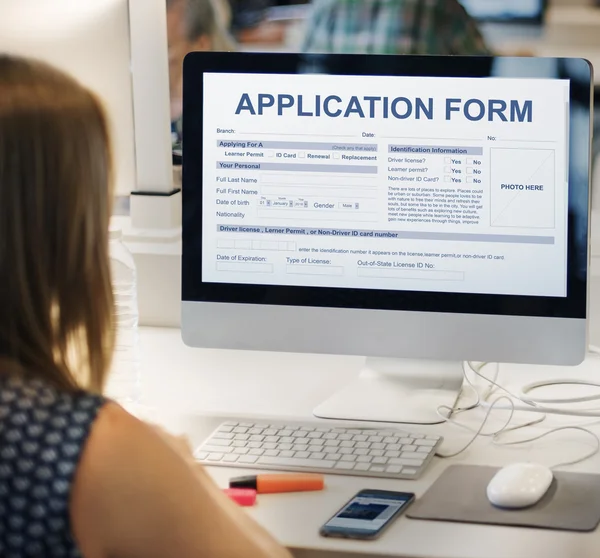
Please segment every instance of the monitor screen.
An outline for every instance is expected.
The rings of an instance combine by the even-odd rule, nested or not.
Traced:
[[[252,74],[243,79],[232,73],[204,74],[204,178],[203,209],[203,282],[389,290],[419,290],[507,295],[566,297],[567,291],[567,212],[568,80],[447,78],[379,76],[366,80],[359,76]]]
[[[186,59],[184,85],[184,300],[352,308],[560,317],[586,316],[589,148],[591,73],[585,61],[490,58],[394,57],[321,55],[217,54],[193,54]]]
[[[460,2],[473,18],[482,21],[535,21],[542,22],[546,5],[546,0],[459,0]]]

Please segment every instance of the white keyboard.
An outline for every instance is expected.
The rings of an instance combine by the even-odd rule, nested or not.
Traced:
[[[433,457],[442,440],[440,436],[430,436],[392,429],[366,429],[329,427],[321,427],[317,425],[279,424],[229,421],[221,424],[195,452],[196,459],[208,465],[351,475],[413,480],[419,478]]]

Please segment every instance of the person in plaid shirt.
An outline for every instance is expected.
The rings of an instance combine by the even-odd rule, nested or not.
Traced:
[[[330,53],[401,54],[482,55],[491,55],[476,24],[457,0],[314,0],[312,14],[307,27],[308,31],[303,44],[303,52]]]

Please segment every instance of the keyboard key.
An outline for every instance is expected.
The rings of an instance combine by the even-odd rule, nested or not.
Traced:
[[[346,462],[355,462],[357,458],[357,456],[350,454],[346,455],[342,455],[341,460],[341,461]]]
[[[279,443],[281,444],[278,444],[277,449],[284,451],[287,451],[292,450],[293,446],[292,444],[283,443]]]
[[[336,448],[338,449],[337,453],[344,455],[349,454],[353,454],[354,452],[355,451],[351,448],[347,448],[343,447],[345,448]]]
[[[359,448],[355,448],[353,453],[358,456],[362,455],[362,456],[370,454],[368,449]]]
[[[229,440],[219,439],[215,439],[214,437],[210,439],[210,445],[215,446],[220,446],[227,447],[231,444]]]
[[[274,449],[272,450],[266,450],[264,454],[265,456],[274,457],[278,456],[280,452],[278,450],[274,450]]]
[[[257,463],[261,464],[284,467],[286,466],[293,467],[320,469],[329,469],[333,468],[336,462],[335,461],[323,460],[302,459],[286,458],[277,457],[275,458],[262,456]]]
[[[349,434],[339,434],[338,436],[338,440],[343,441],[351,441],[353,437]]]
[[[383,438],[384,437],[378,436],[370,436],[367,441],[371,442],[372,443],[377,443],[382,442]]]
[[[219,461],[223,459],[224,455],[223,453],[211,453],[207,456],[207,460],[210,461]]]
[[[396,474],[398,474],[402,472],[402,467],[400,466],[394,465],[386,467],[386,471],[389,473]]]
[[[342,455],[329,453],[330,454],[327,454],[325,459],[328,460],[337,461],[341,459],[341,456]]]
[[[234,448],[232,447],[223,447],[210,445],[206,445],[201,447],[201,450],[205,452],[212,453],[230,453],[232,452]]]
[[[340,444],[341,447],[347,448],[351,448],[355,447],[356,442],[352,441],[342,441]]]
[[[285,458],[289,458],[294,456],[295,452],[293,451],[281,451],[280,453],[280,457]]]
[[[430,452],[432,448],[430,447],[418,447],[418,450],[416,451],[423,453],[428,453]]]
[[[260,435],[251,435],[250,437],[250,441],[259,442],[263,442],[265,438],[264,436]]]
[[[293,434],[293,430],[287,429],[283,429],[278,431],[278,435],[280,436],[287,437],[292,435]]]
[[[401,450],[402,446],[401,444],[388,444],[387,446],[387,450],[393,451],[397,451]]]
[[[328,439],[325,443],[324,445],[327,447],[336,447],[340,446],[341,442],[337,440],[332,439]]]
[[[355,471],[368,471],[370,468],[370,464],[366,463],[357,463],[354,468]]]
[[[235,438],[235,434],[229,433],[217,432],[213,437],[212,439],[218,439],[231,440]]]
[[[360,434],[362,435],[357,435],[353,436],[353,441],[358,442],[366,442],[368,439],[369,438],[365,435],[364,435]]]
[[[397,444],[399,440],[399,438],[393,437],[385,437],[383,440],[384,443],[389,444]]]
[[[251,428],[255,426],[254,423],[245,422],[243,423],[239,423],[240,428],[241,427],[244,427]]]
[[[382,473],[385,472],[385,467],[381,466],[371,466],[369,470],[369,471],[374,472]]]
[[[402,472],[407,475],[415,475],[419,472],[418,471],[417,469],[407,468],[405,467]]]
[[[250,437],[248,434],[236,434],[234,439],[237,441],[248,441]]]
[[[246,446],[252,449],[257,449],[262,447],[262,443],[260,442],[248,442]]]
[[[276,443],[280,441],[280,437],[275,435],[269,435],[265,437],[265,442],[272,443]]]
[[[315,430],[322,433],[326,433],[331,431],[331,429],[329,428],[323,427],[319,427],[315,429]]]
[[[384,451],[382,450],[369,450],[369,455],[373,456],[374,457],[381,457],[384,455]]]
[[[309,432],[308,434],[308,438],[313,438],[317,439],[322,438],[323,434],[320,432]]]
[[[304,431],[309,432],[313,432],[315,429],[312,427],[302,427],[301,430]]]
[[[375,457],[372,462],[373,464],[378,465],[383,465],[387,464],[388,459],[384,457]]]
[[[209,454],[209,453],[204,451],[200,451],[195,454],[195,458],[199,460],[206,460]]]
[[[382,443],[372,443],[371,445],[371,449],[377,449],[381,450],[386,449],[386,444]]]
[[[307,436],[307,432],[301,431],[296,431],[292,433],[291,436],[295,438],[306,438]]]
[[[249,451],[249,455],[252,455],[259,456],[263,455],[264,451],[263,449],[252,449]]]
[[[404,437],[399,440],[400,443],[404,445],[410,445],[413,443],[413,439]]]
[[[236,433],[242,434],[246,434],[248,430],[248,428],[239,426],[239,427],[234,428],[233,432]]]
[[[310,445],[315,447],[324,446],[325,442],[325,440],[319,439],[310,439],[309,442]]]
[[[325,459],[326,455],[325,453],[321,452],[315,452],[310,454],[310,458],[312,459],[316,459],[320,460]],[[302,457],[297,455],[296,455],[295,457]]]
[[[323,439],[331,441],[337,440],[338,434],[333,432],[330,432],[323,435]]]
[[[423,461],[426,457],[424,454],[416,452],[402,452],[400,457],[406,459],[412,459],[419,460]]]
[[[424,439],[425,437],[424,435],[416,433],[414,433],[410,436],[414,439]]]
[[[264,429],[260,428],[254,427],[255,428],[250,428],[247,433],[251,435],[257,435],[262,434],[263,430]]]
[[[311,447],[305,444],[301,445],[296,445],[296,444],[291,448],[288,449],[292,449],[295,451],[303,452],[310,451],[311,449]]]
[[[296,440],[296,438],[291,436],[284,436],[286,437],[281,437],[279,441],[281,443],[289,443],[291,444],[295,442]]]
[[[230,463],[236,462],[239,458],[239,456],[235,454],[231,454],[229,455],[225,455],[223,459],[223,462]]]
[[[277,435],[278,430],[277,429],[269,428],[267,429],[265,429],[262,434],[266,436],[273,436]]]
[[[371,463],[371,462],[373,458],[370,456],[358,456],[357,458],[357,462],[362,463]]]
[[[414,445],[418,446],[429,447],[433,447],[435,446],[437,442],[436,440],[427,439],[423,439],[421,440],[415,440],[415,441]]]
[[[386,451],[384,455],[385,457],[392,458],[396,458],[400,457],[400,452],[398,451]]]
[[[233,427],[238,426],[238,423],[233,421],[228,421],[224,423],[223,424],[222,428]]]
[[[355,446],[357,448],[359,448],[366,449],[370,447],[370,443],[368,442],[357,442]]]
[[[249,451],[249,449],[247,448],[235,448],[233,452],[234,454],[243,455],[247,454]]]
[[[272,442],[268,442],[270,443],[263,443],[262,447],[266,450],[274,450],[277,448],[277,444]]]
[[[256,463],[259,458],[258,456],[248,455],[244,455],[239,458],[238,463],[248,464],[252,464]]]
[[[404,445],[402,449],[403,452],[416,452],[417,450],[417,446],[413,445]]]
[[[348,429],[347,432],[347,434],[352,435],[360,435],[364,433],[362,430],[352,429]]]
[[[397,465],[411,467],[419,467],[424,462],[421,460],[417,460],[401,458],[392,458],[388,461],[390,465]]]
[[[354,469],[355,465],[354,463],[350,462],[343,462],[341,461],[336,463],[335,467],[336,469],[345,470],[350,470]]]
[[[231,446],[240,448],[241,447],[246,447],[248,443],[244,441],[240,441],[236,440],[232,442]]]
[[[295,453],[295,457],[301,459],[309,458],[311,456],[310,452],[306,451],[298,451]],[[324,456],[326,454],[319,454],[317,455],[322,455]],[[313,458],[316,455],[318,454],[313,454]]]

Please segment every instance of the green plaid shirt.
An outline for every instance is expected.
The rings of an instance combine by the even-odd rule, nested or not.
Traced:
[[[332,53],[403,54],[482,55],[491,54],[475,23],[457,0],[314,0],[314,5],[303,47],[303,52]]]

